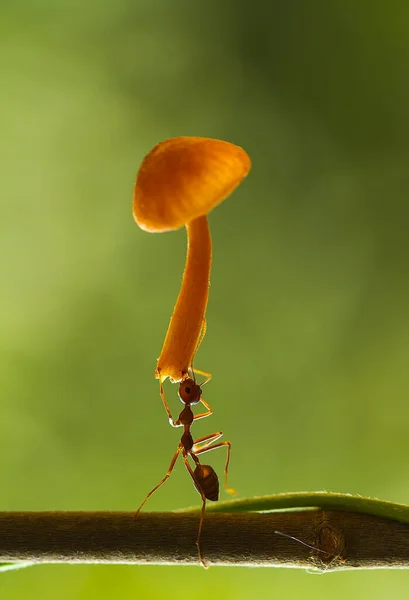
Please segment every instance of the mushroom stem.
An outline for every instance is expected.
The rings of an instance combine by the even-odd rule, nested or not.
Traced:
[[[157,363],[155,377],[162,381],[169,377],[172,382],[177,382],[182,380],[191,366],[198,344],[205,316],[208,299],[212,247],[209,227],[206,215],[197,218],[186,224],[188,244],[186,261],[181,288],[169,325],[160,356]]]

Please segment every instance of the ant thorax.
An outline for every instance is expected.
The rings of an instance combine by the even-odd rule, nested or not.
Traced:
[[[180,414],[177,422],[183,425],[191,425],[194,419],[194,417],[190,404],[186,404],[185,407]]]
[[[181,438],[181,442],[185,451],[185,452],[189,452],[193,447],[194,443],[193,438],[190,432],[191,431],[185,431]]]

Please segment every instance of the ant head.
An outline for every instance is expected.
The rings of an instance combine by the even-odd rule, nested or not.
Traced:
[[[202,391],[200,386],[193,379],[189,378],[181,382],[179,386],[179,396],[181,401],[185,404],[197,404],[200,400]]]

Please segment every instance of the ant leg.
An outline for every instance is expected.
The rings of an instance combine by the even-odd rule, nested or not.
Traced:
[[[230,461],[231,449],[231,442],[227,441],[219,442],[213,445],[209,445],[214,441],[215,441],[221,437],[222,432],[217,432],[217,433],[201,438],[194,442],[194,446],[192,451],[196,455],[210,451],[227,445],[227,457],[224,471],[225,475],[224,480],[224,486],[226,491],[234,496],[237,493],[235,489],[228,487],[228,470]],[[195,450],[195,446],[200,443],[205,442],[202,448]]]
[[[135,514],[135,518],[137,518],[142,508],[147,501],[158,488],[162,486],[169,477],[172,472],[180,452],[182,449],[182,445],[180,444],[171,461],[170,465],[166,474],[162,479],[147,495],[137,510]]]
[[[191,369],[195,375],[199,375],[205,377],[205,381],[203,381],[200,385],[200,387],[206,384],[211,380],[212,376],[211,374],[197,369],[193,367],[193,365],[192,363]]]
[[[207,324],[206,317],[203,317],[201,330],[200,333],[196,346],[193,356],[196,354],[205,336],[207,329]]]
[[[196,455],[196,454],[204,452],[207,447],[208,447],[223,435],[222,432],[215,432],[215,433],[199,438],[195,440],[192,452]]]
[[[209,382],[212,376],[208,373],[194,368],[193,365],[193,359],[189,368],[190,376],[196,381],[195,376],[197,374],[205,377],[205,381],[199,385],[201,386]],[[202,323],[202,327],[195,350],[194,349],[193,357],[195,356],[202,342],[207,330],[207,322],[204,316]]]
[[[200,402],[204,405],[207,410],[206,412],[195,415],[193,419],[194,421],[200,419],[204,418],[211,415],[213,412],[209,404],[201,397],[200,400]]]
[[[173,427],[177,427],[181,425],[176,425],[174,420],[172,416],[165,396],[164,391],[163,384],[164,378],[160,377],[160,395],[165,409],[168,416],[169,424]]]
[[[202,499],[202,506],[199,526],[198,535],[196,540],[196,544],[198,549],[198,554],[200,562],[203,567],[207,569],[208,566],[203,557],[200,544],[201,533],[203,529],[204,520],[206,504],[206,498],[201,486],[197,480],[191,467],[189,463],[186,455],[184,455],[183,458],[186,467],[188,471],[192,478],[196,488],[200,494]]]

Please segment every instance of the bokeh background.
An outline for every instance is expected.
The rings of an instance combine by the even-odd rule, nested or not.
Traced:
[[[0,315],[0,510],[101,509],[133,510],[165,472],[179,437],[168,425],[153,372],[181,280],[186,245],[184,231],[159,236],[141,232],[132,220],[131,203],[134,176],[144,155],[158,140],[177,135],[199,135],[223,138],[242,145],[252,156],[254,170],[242,186],[210,216],[215,251],[207,333],[195,365],[214,374],[205,392],[215,414],[194,426],[199,436],[221,428],[232,443],[231,482],[243,497],[284,491],[325,490],[365,494],[408,504],[409,342],[409,141],[409,4],[400,1],[312,0],[205,0],[92,0],[2,0],[0,9],[1,69],[0,102],[0,250],[1,272]],[[0,596],[5,599],[182,598],[288,598],[405,597],[409,581],[407,572],[345,572],[318,577],[296,570],[101,566],[41,566],[0,576]],[[181,464],[167,484],[149,503],[150,510],[168,510],[198,503],[199,499]],[[215,452],[210,461],[221,472],[225,453]],[[175,414],[179,408],[175,388],[166,388]]]

